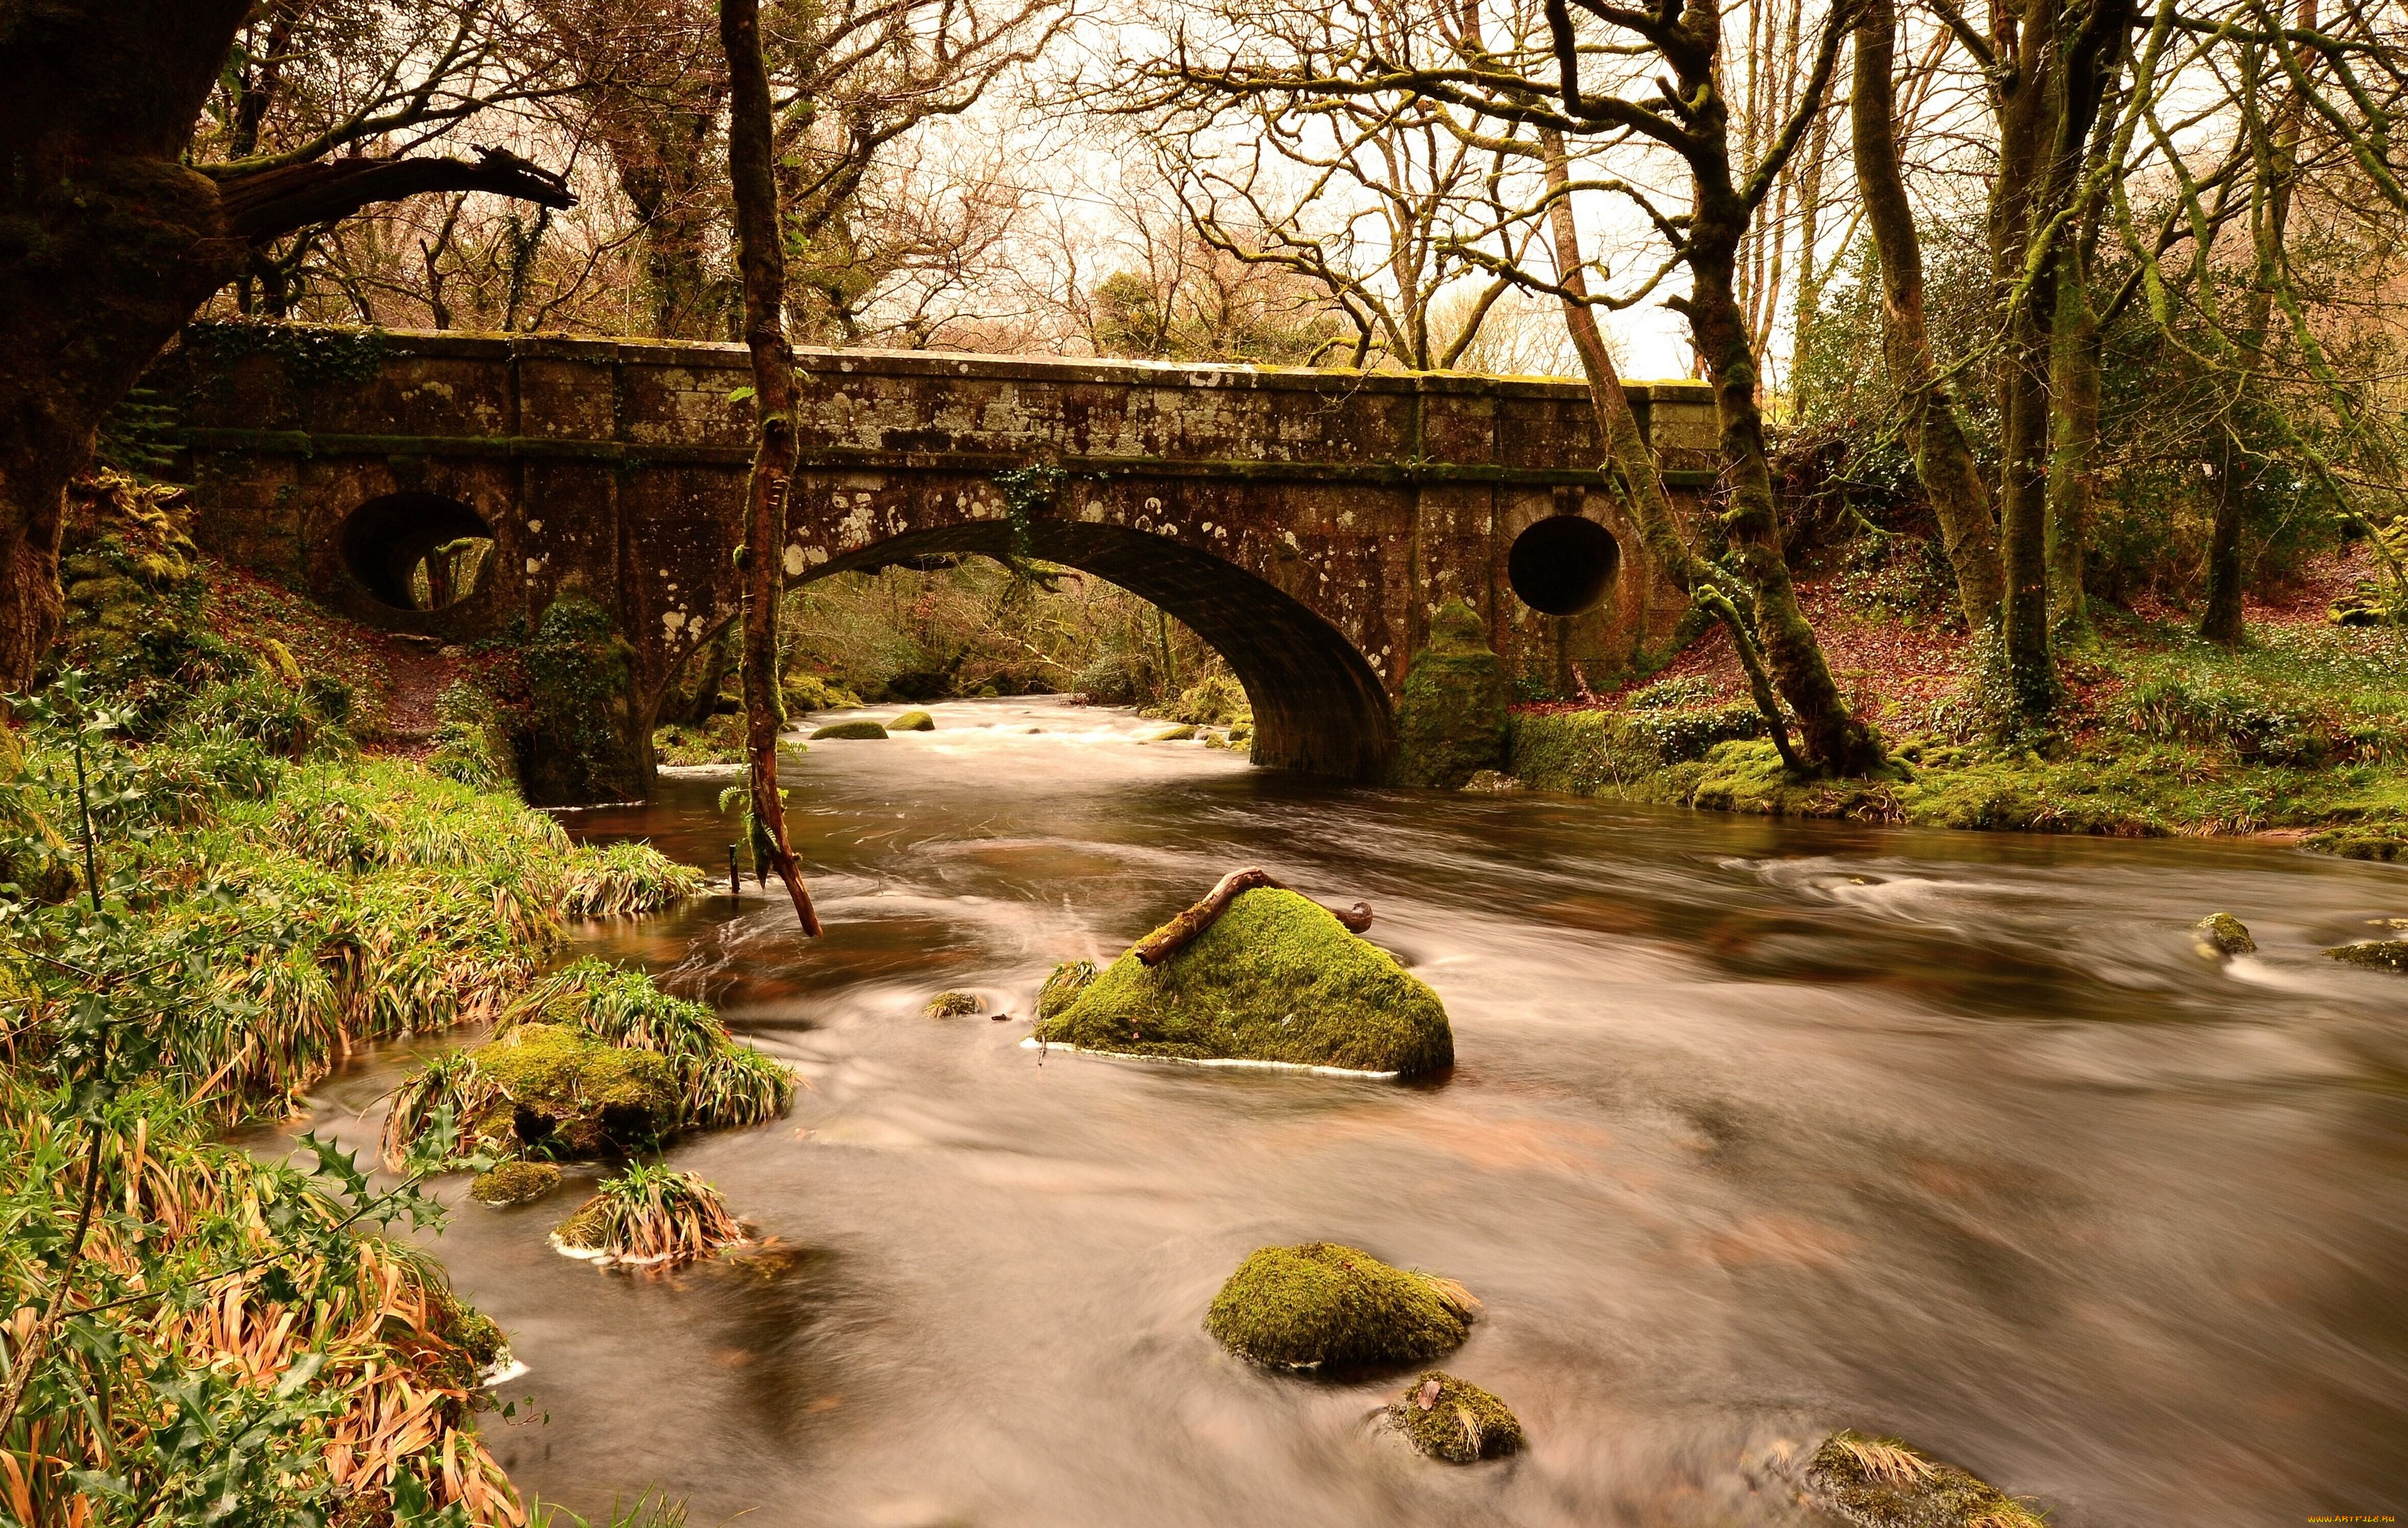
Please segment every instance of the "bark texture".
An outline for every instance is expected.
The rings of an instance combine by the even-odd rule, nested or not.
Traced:
[[[1893,0],[1863,0],[1855,31],[1856,53],[1850,108],[1856,169],[1882,276],[1885,357],[1902,398],[1905,432],[1921,485],[1934,508],[1969,629],[1979,633],[1995,618],[2000,599],[2001,582],[1996,519],[1950,387],[1941,376],[1928,334],[1920,241],[1904,181],[1896,125],[1896,18]]]
[[[771,100],[759,34],[758,0],[723,0],[720,18],[730,79],[729,160],[744,310],[744,332],[752,364],[757,440],[746,490],[744,536],[738,552],[743,602],[742,678],[752,815],[760,848],[785,884],[806,935],[818,936],[823,932],[787,839],[777,774],[777,739],[783,718],[779,692],[778,620],[782,586],[787,500],[795,459],[796,364],[784,324],[784,267],[772,148]]]

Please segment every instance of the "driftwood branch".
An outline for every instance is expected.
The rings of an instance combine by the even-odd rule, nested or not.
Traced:
[[[1155,966],[1186,947],[1212,926],[1240,893],[1256,889],[1288,890],[1261,867],[1252,867],[1228,873],[1202,898],[1133,948],[1132,951],[1143,965]],[[1359,935],[1371,925],[1373,914],[1368,903],[1359,901],[1348,909],[1327,908],[1348,931]]]

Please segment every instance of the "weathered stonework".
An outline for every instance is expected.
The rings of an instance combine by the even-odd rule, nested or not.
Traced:
[[[1029,556],[1081,567],[1154,601],[1222,651],[1245,685],[1256,714],[1255,762],[1349,778],[1377,778],[1396,751],[1393,701],[1441,602],[1458,596],[1477,610],[1507,670],[1602,681],[1670,630],[1681,607],[1606,490],[1585,388],[1553,380],[906,353],[804,351],[797,470],[782,561],[796,581],[950,552]],[[735,615],[732,561],[751,420],[748,359],[736,346],[445,335],[364,338],[356,375],[301,374],[277,349],[190,344],[163,364],[159,384],[177,398],[205,546],[294,581],[346,613],[389,628],[466,640],[537,621],[565,586],[599,600],[635,645],[633,715],[647,724],[682,665]],[[1584,515],[1613,532],[1626,563],[1596,608],[1565,619],[1540,614],[1513,596],[1506,567],[1515,536],[1558,513]],[[1715,432],[1709,389],[1687,382],[1633,385],[1633,399],[1683,493],[1711,482]],[[427,549],[481,528],[497,545],[474,594],[440,611],[406,607],[395,583]],[[1034,464],[1060,469],[1035,505],[1014,517],[996,477]]]

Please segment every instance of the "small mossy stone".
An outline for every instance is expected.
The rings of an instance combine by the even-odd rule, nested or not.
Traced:
[[[1390,1419],[1422,1453],[1449,1464],[1467,1464],[1516,1453],[1526,1441],[1523,1431],[1512,1410],[1493,1393],[1441,1371],[1431,1370],[1419,1377],[1389,1409]]]
[[[1197,735],[1197,728],[1190,723],[1162,729],[1144,740],[1150,742],[1166,742],[1193,740]]]
[[[1809,1460],[1805,1473],[1806,1485],[1818,1503],[1857,1528],[2042,1528],[2042,1518],[1984,1481],[1894,1438],[1879,1438],[1842,1430],[1827,1440]]]
[[[2200,952],[2211,958],[2226,958],[2245,953],[2255,953],[2258,948],[2247,927],[2235,916],[2228,912],[2218,912],[2200,920],[2193,928]]]
[[[598,1194],[590,1198],[553,1229],[552,1235],[565,1248],[574,1250],[598,1252],[603,1250],[608,1235],[609,1221],[608,1199]]]
[[[471,1052],[473,1061],[507,1095],[495,1107],[499,1118],[476,1121],[487,1137],[508,1136],[523,1149],[552,1157],[582,1159],[623,1155],[648,1148],[675,1128],[682,1107],[670,1061],[652,1051],[609,1046],[553,1023],[522,1023]]]
[[[982,1012],[984,1006],[982,1000],[973,993],[958,991],[948,991],[939,993],[929,1001],[924,1010],[926,1016],[935,1019],[944,1019],[971,1016]]]
[[[1317,1242],[1290,1247],[1264,1247],[1249,1256],[1222,1286],[1206,1317],[1207,1331],[1239,1357],[1268,1367],[1348,1369],[1427,1360],[1462,1344],[1477,1305],[1460,1286],[1421,1272],[1397,1269],[1351,1246]]]
[[[1052,1018],[1068,1005],[1096,976],[1096,968],[1092,961],[1082,960],[1056,964],[1049,973],[1039,991],[1037,1005],[1037,1016],[1040,1022]]]
[[[910,710],[894,718],[884,725],[889,732],[930,732],[936,730],[934,718],[926,710]]]
[[[2408,940],[2372,940],[2350,943],[2328,949],[2322,952],[2329,958],[2351,964],[2397,972],[2408,972]]]
[[[889,736],[887,729],[878,722],[865,719],[831,723],[818,728],[810,735],[812,740],[864,740],[883,739]]]
[[[1240,894],[1203,935],[1160,964],[1149,967],[1126,952],[1039,1023],[1039,1038],[1093,1050],[1190,1059],[1244,1059],[1415,1076],[1441,1070],[1454,1063],[1452,1030],[1437,995],[1379,948],[1348,932],[1326,908],[1289,891],[1262,887]]]
[[[1514,793],[1518,788],[1518,782],[1511,777],[1493,769],[1483,769],[1473,773],[1459,789],[1467,793],[1491,794],[1507,794]]]
[[[470,1196],[484,1205],[500,1207],[530,1203],[552,1192],[562,1179],[559,1167],[551,1164],[509,1160],[476,1177],[470,1187]]]

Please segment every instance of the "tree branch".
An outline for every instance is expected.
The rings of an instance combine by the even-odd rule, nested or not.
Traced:
[[[565,210],[577,203],[564,178],[501,150],[480,148],[476,163],[451,158],[354,158],[284,166],[229,179],[221,183],[221,202],[230,231],[251,243],[262,244],[302,228],[340,220],[370,205],[432,192],[481,191]]]

